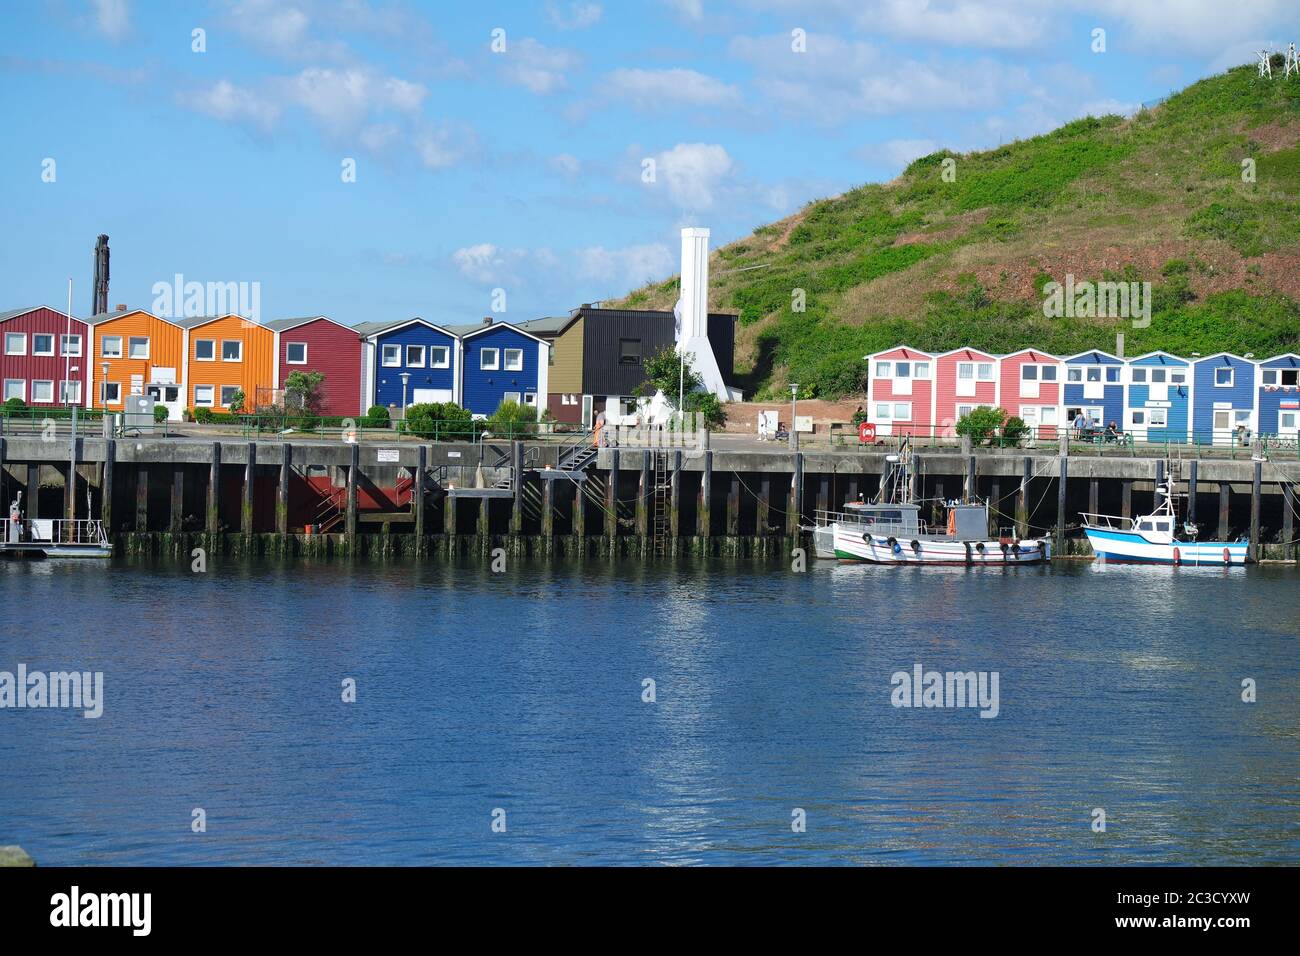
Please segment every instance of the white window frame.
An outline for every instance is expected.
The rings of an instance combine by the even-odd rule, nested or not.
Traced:
[[[1215,409],[1213,412],[1213,430],[1226,431],[1231,429],[1231,410],[1227,409]],[[1222,424],[1220,424],[1220,416],[1222,416]]]
[[[101,358],[113,358],[120,359],[123,355],[123,337],[120,335],[103,335],[101,338]],[[116,349],[109,352],[109,342],[116,342]]]
[[[502,394],[501,404],[512,400],[517,405],[522,404],[522,394],[518,391],[507,391]]]
[[[972,412],[976,408],[980,406],[973,404],[958,404],[955,409],[957,419],[959,420]]]
[[[912,417],[913,413],[913,404],[910,402],[893,402],[893,415],[890,421],[909,423],[913,421]],[[906,409],[906,415],[899,415],[898,412],[901,407]]]
[[[1130,380],[1131,384],[1148,384],[1148,369],[1144,367],[1132,367],[1130,375]]]
[[[5,355],[19,356],[27,354],[27,344],[28,342],[27,333],[20,333],[6,332],[4,345],[5,351]],[[21,340],[21,345],[16,348],[11,345],[12,340]]]
[[[957,368],[957,376],[958,380],[975,380],[975,362],[959,362]]]
[[[223,362],[234,363],[242,362],[243,344],[242,340],[223,340],[221,342],[221,359]],[[234,358],[226,358],[226,345],[235,344],[238,348],[238,355]]]
[[[524,350],[521,348],[504,348],[502,358],[503,366],[503,370],[508,371],[523,371],[524,367]],[[512,354],[517,357],[517,365],[512,360]]]
[[[1168,409],[1161,407],[1149,407],[1144,410],[1148,413],[1147,418],[1147,428],[1168,428]]]
[[[216,385],[196,384],[194,387],[194,405],[196,408],[201,407],[210,408],[215,407],[216,391]],[[207,397],[206,401],[201,400],[200,395],[206,389]]]
[[[52,333],[33,333],[31,343],[33,356],[55,356],[55,335]],[[38,350],[38,341],[42,338],[49,338],[49,346],[48,350]]]
[[[536,391],[525,391],[523,398],[523,404],[528,407],[536,408],[538,400]]]
[[[485,347],[480,349],[480,370],[499,370],[500,356],[500,350],[495,347]],[[488,364],[489,353],[491,356],[491,364]]]
[[[60,354],[65,357],[82,357],[83,340],[81,335],[76,333],[71,334],[61,333],[59,338],[60,342]],[[75,350],[71,348],[75,343]]]
[[[1144,429],[1148,426],[1146,414],[1147,408],[1135,408],[1129,410],[1129,425],[1130,429]]]
[[[1084,368],[1085,374],[1084,383],[1103,383],[1104,381],[1102,366],[1092,365]]]
[[[210,339],[195,339],[195,361],[212,362],[216,361],[217,347],[216,340]],[[209,347],[209,353],[206,357],[200,354],[200,347],[205,345]]]
[[[430,345],[427,350],[428,356],[429,368],[434,369],[446,369],[450,367],[450,347],[443,345]],[[439,354],[442,356],[435,361],[435,355]]]
[[[1214,387],[1221,388],[1230,388],[1234,387],[1235,381],[1235,368],[1231,366],[1217,366],[1214,370]],[[1225,383],[1220,381],[1220,372],[1228,372],[1228,379]]]
[[[887,361],[876,361],[876,378],[893,378],[893,362]]]
[[[402,364],[402,346],[397,343],[387,343],[381,345],[381,363],[382,367],[392,368],[396,367],[400,368]],[[391,361],[390,359],[390,350],[396,351]]]
[[[995,373],[996,363],[990,362],[976,362],[976,380],[980,382],[991,382],[995,380]]]
[[[405,343],[403,349],[403,357],[405,366],[409,368],[425,368],[426,349],[424,345],[416,343]]]
[[[104,392],[104,396],[103,401],[105,405],[112,404],[119,404],[121,401],[121,382],[103,382]]]
[[[55,391],[54,386],[55,384],[53,380],[32,380],[31,385],[32,404],[53,404]],[[38,397],[38,386],[48,386],[48,398],[43,398]]]
[[[286,364],[303,365],[308,364],[308,347],[309,343],[303,342],[287,342],[285,351],[286,359]],[[302,351],[302,358],[297,360],[292,357],[292,350],[296,347],[301,347]]]
[[[227,390],[242,391],[242,386],[238,385],[221,385],[219,394],[218,395],[220,407],[226,408],[230,408],[230,403],[226,396]]]
[[[0,401],[7,401],[13,398],[17,398],[25,402],[27,401],[27,379],[4,379],[2,397]],[[18,384],[21,394],[11,394],[11,385]]]
[[[1122,378],[1120,366],[1109,365],[1103,367],[1105,371],[1104,380],[1104,384],[1117,384],[1121,382]]]
[[[1233,428],[1245,425],[1248,429],[1251,424],[1251,418],[1252,412],[1248,409],[1233,409]]]
[[[62,404],[80,404],[82,400],[82,383],[79,379],[73,380],[66,380],[60,380],[60,389],[59,387],[60,400]],[[71,386],[71,395],[69,386]]]
[[[1279,379],[1279,369],[1263,369],[1261,373],[1261,384],[1265,386],[1277,386]]]
[[[1151,384],[1168,384],[1168,370],[1164,368],[1152,368],[1150,371],[1150,380]]]
[[[926,361],[913,361],[912,375],[913,379],[920,380],[929,380],[931,375],[930,362]]]
[[[910,361],[905,360],[894,362],[894,379],[912,379],[911,368],[912,364]]]
[[[1285,369],[1278,369],[1280,373],[1279,381],[1282,386],[1288,388],[1300,386],[1300,369]],[[1289,385],[1286,380],[1289,374],[1294,379]]]
[[[1069,366],[1067,369],[1067,383],[1084,383],[1083,369],[1081,366]]]
[[[1186,384],[1187,376],[1186,369],[1170,369],[1170,385],[1181,385]]]
[[[131,360],[140,361],[148,361],[150,357],[151,344],[148,336],[128,336],[126,345],[127,349],[126,357]],[[143,343],[144,355],[139,355],[134,354],[135,347],[138,343]]]

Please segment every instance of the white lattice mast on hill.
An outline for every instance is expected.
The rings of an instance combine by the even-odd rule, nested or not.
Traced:
[[[1267,50],[1261,50],[1258,54],[1259,60],[1258,71],[1260,78],[1271,78],[1271,53]]]
[[[1300,78],[1300,56],[1297,55],[1297,48],[1295,42],[1291,42],[1288,49],[1285,64],[1285,71],[1284,78],[1290,77],[1293,72]]]

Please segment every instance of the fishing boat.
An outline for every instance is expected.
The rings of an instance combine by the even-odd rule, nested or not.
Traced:
[[[1020,540],[1011,529],[1003,529],[996,539],[989,536],[989,506],[987,500],[976,499],[929,501],[912,500],[910,448],[905,440],[899,454],[886,456],[887,470],[877,496],[870,501],[847,502],[839,512],[819,511],[813,533],[815,555],[844,561],[894,565],[987,565],[1004,566],[1041,563],[1050,560],[1050,544],[1044,540]],[[943,528],[931,528],[920,517],[922,504],[937,504],[944,517]]]
[[[1249,543],[1245,538],[1234,541],[1196,541],[1198,528],[1189,521],[1179,521],[1174,495],[1169,486],[1163,484],[1156,487],[1156,507],[1150,514],[1129,518],[1107,515],[1082,513],[1083,527],[1095,556],[1103,561],[1162,564],[1177,566],[1229,566],[1247,564]]]

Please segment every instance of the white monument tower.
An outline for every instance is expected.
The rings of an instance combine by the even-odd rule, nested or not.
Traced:
[[[708,263],[710,230],[706,228],[685,228],[681,230],[682,243],[681,266],[681,297],[674,311],[677,319],[676,350],[678,354],[691,354],[694,368],[702,378],[704,387],[723,401],[740,400],[725,383],[708,337],[708,310],[709,268]]]

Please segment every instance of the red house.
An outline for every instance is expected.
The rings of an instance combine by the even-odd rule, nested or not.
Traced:
[[[934,356],[906,346],[899,347],[867,356],[868,369],[868,401],[869,421],[876,425],[877,435],[933,435],[935,426],[934,405]]]
[[[936,375],[936,420],[942,436],[955,436],[955,427],[962,417],[978,406],[998,407],[998,357],[966,347],[939,354],[935,359]]]
[[[1038,437],[1048,439],[1056,437],[1062,414],[1063,389],[1060,359],[1034,349],[1024,349],[1002,357],[1001,362],[999,403],[1010,415],[1019,417],[1035,430]]]
[[[325,375],[317,414],[328,417],[351,417],[363,415],[367,408],[363,403],[361,373],[361,338],[356,330],[324,316],[314,316],[271,321],[265,325],[275,333],[275,379],[277,389],[283,389],[289,375],[296,371],[319,371]]]
[[[0,313],[0,401],[18,398],[31,407],[56,407],[70,404],[87,405],[89,400],[93,372],[87,357],[89,336],[87,323],[52,308],[39,306]]]

